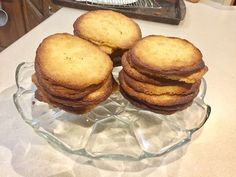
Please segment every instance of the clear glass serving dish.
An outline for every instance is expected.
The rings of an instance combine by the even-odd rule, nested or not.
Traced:
[[[52,107],[45,103],[39,101],[34,98],[35,87],[31,80],[31,76],[34,71],[34,63],[22,63],[17,67],[16,74],[16,84],[18,88],[17,92],[13,96],[15,105],[25,122],[29,124],[35,131],[39,135],[58,148],[73,154],[81,155],[96,159],[105,158],[117,160],[141,160],[146,158],[157,157],[181,147],[191,140],[192,134],[202,127],[210,115],[210,106],[204,103],[204,98],[206,91],[206,82],[202,78],[202,83],[200,87],[200,91],[198,95],[191,106],[184,110],[171,115],[163,115],[144,110],[137,108],[124,99],[120,93],[113,94],[109,98],[87,114],[81,115],[77,115],[66,112],[57,108]],[[113,74],[117,78],[120,68],[115,68]]]

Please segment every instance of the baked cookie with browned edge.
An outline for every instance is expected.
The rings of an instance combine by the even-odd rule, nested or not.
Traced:
[[[193,84],[183,84],[183,83],[164,85],[157,85],[146,83],[141,82],[134,79],[128,75],[123,71],[121,71],[121,73],[123,76],[125,81],[128,85],[130,87],[136,91],[139,92],[141,92],[148,95],[161,95],[165,94],[172,95],[187,95],[193,93],[199,88],[201,81],[199,81]]]
[[[120,86],[126,94],[135,99],[148,104],[156,106],[163,106],[161,107],[168,106],[174,106],[183,104],[191,102],[195,98],[198,93],[199,90],[198,89],[194,92],[190,94],[186,95],[172,95],[168,94],[156,95],[150,95],[140,92],[138,92],[133,89],[125,82],[124,77],[122,72],[120,72],[119,75]]]
[[[35,74],[33,74],[32,79],[37,88],[36,94],[36,98],[49,104],[55,107],[58,107],[67,111],[79,114],[85,113],[89,111],[97,105],[108,98],[112,92],[113,88],[112,70],[113,66],[109,56],[103,52],[95,45],[85,40],[70,34],[62,33],[58,33],[45,38],[37,49],[35,61]]]
[[[40,90],[36,90],[35,93],[35,98],[42,102],[48,103],[50,105],[54,107],[56,107],[75,114],[84,114],[92,110],[95,106],[88,106],[86,107],[82,106],[78,107],[66,106],[62,104],[55,102],[52,101],[47,98]]]
[[[125,52],[122,57],[121,61],[123,69],[127,75],[128,75],[136,80],[141,82],[148,83],[156,85],[161,85],[176,84],[177,82],[178,81],[169,80],[162,77],[151,77],[150,75],[146,75],[141,73],[134,68],[129,64],[128,52]]]
[[[111,74],[113,66],[109,56],[103,52],[95,45],[85,40],[75,36],[69,34],[63,33],[58,33],[50,36],[43,40],[37,50],[35,62],[40,70],[40,74],[46,79],[50,81],[51,83],[71,89],[82,90],[90,86],[100,84],[106,80]]]
[[[175,37],[168,37],[155,35],[151,35],[144,38],[136,43],[128,53],[129,57],[130,65],[135,68],[140,72],[150,76],[167,78],[169,79],[183,81],[189,83],[193,83],[200,79],[207,72],[207,68],[202,58],[202,54],[199,49],[187,40]]]
[[[202,58],[202,54],[198,48],[188,41],[184,39],[173,37],[168,37],[156,35],[152,35],[144,38],[135,43],[131,49],[124,53],[121,61],[123,68],[119,74],[120,90],[123,96],[132,104],[140,108],[147,109],[151,111],[163,114],[171,114],[184,109],[191,105],[194,99],[198,94],[202,78],[208,69]]]
[[[111,75],[102,86],[98,89],[83,97],[84,98],[76,99],[71,99],[60,97],[54,96],[50,94],[39,84],[38,79],[37,77],[33,77],[32,79],[35,84],[36,85],[38,90],[40,90],[40,92],[50,100],[54,102],[56,102],[62,104],[66,106],[87,106],[94,105],[98,104],[108,98],[112,92],[112,80]]]
[[[94,11],[90,11],[77,18],[73,25],[74,29],[74,34],[95,44],[100,47],[100,49],[109,54],[114,62],[114,65],[120,65],[120,57],[125,51],[133,46],[135,42],[141,39],[141,30],[137,23],[131,19],[120,13],[109,10],[96,10]]]
[[[189,102],[181,105],[171,106],[160,106],[152,105],[142,102],[141,102],[130,96],[121,88],[120,91],[123,96],[132,104],[137,107],[142,108],[140,109],[145,109],[156,113],[168,115],[172,114],[178,111],[181,111],[185,109],[191,105],[192,103],[193,102]]]
[[[39,83],[45,90],[46,91],[50,94],[54,96],[71,99],[79,99],[98,89],[105,83],[103,83],[99,84],[90,86],[85,89],[81,90],[72,89],[66,88],[62,86],[58,85],[52,83],[46,79],[41,76],[43,75],[40,75],[40,72],[36,72],[36,74],[35,74]],[[34,67],[37,68],[37,66]],[[37,71],[39,71],[38,69]]]

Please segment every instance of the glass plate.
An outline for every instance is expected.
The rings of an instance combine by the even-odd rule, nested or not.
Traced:
[[[184,110],[171,115],[163,115],[140,109],[132,105],[118,93],[112,95],[105,101],[90,112],[83,115],[77,115],[66,112],[57,108],[54,108],[45,103],[39,101],[34,98],[35,88],[31,80],[31,76],[34,71],[34,63],[22,63],[17,67],[16,74],[16,84],[18,88],[17,92],[13,95],[15,105],[25,122],[29,124],[39,135],[55,146],[70,153],[81,155],[96,159],[103,158],[107,158],[117,160],[141,160],[147,158],[160,156],[166,153],[174,150],[189,142],[193,133],[203,126],[210,114],[211,107],[203,102],[206,91],[206,82],[202,78],[202,83],[200,87],[200,91],[198,95],[191,106]],[[121,68],[115,68],[113,73],[116,79]]]

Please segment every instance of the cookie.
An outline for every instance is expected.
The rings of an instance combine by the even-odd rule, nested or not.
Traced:
[[[137,107],[142,109],[151,111],[156,113],[168,115],[175,113],[175,112],[179,110],[169,110],[157,109],[152,108],[143,103],[141,103],[138,101],[129,96],[121,87],[120,91],[124,98],[125,98],[133,105]]]
[[[35,84],[36,85],[38,90],[49,100],[52,102],[61,104],[65,106],[80,107],[94,105],[98,104],[108,98],[112,92],[112,77],[110,76],[106,82],[102,85],[102,87],[95,91],[80,99],[74,100],[76,99],[70,100],[72,99],[66,99],[61,97],[57,97],[50,94],[39,84],[37,77],[33,77],[32,79]]]
[[[169,80],[162,77],[152,77],[148,75],[143,74],[138,71],[129,64],[127,56],[128,53],[126,51],[122,57],[121,62],[124,70],[126,74],[138,81],[151,84],[158,85],[158,86],[165,85],[176,84],[179,82],[177,81]]]
[[[141,92],[138,92],[133,89],[130,87],[128,85],[125,81],[123,76],[121,72],[119,75],[119,77],[120,87],[130,96],[136,99],[136,100],[140,100],[140,101],[151,105],[162,106],[173,106],[183,104],[190,102],[197,96],[199,89],[197,89],[194,93],[187,95],[170,95],[166,94],[160,95],[148,95]]]
[[[123,76],[125,81],[128,85],[130,87],[136,91],[139,92],[141,92],[148,95],[161,95],[165,94],[172,95],[187,95],[193,93],[199,88],[201,81],[199,81],[193,84],[188,84],[188,85],[180,83],[176,84],[168,85],[160,85],[160,86],[147,83],[144,83],[136,80],[127,75],[124,71],[120,71]]]
[[[76,114],[83,114],[87,113],[92,110],[95,106],[80,107],[76,107],[66,106],[62,104],[55,102],[52,101],[47,98],[40,90],[36,90],[35,94],[35,98],[39,100],[40,101],[45,102],[54,107],[62,109],[68,112],[70,112]]]
[[[135,42],[141,38],[141,31],[139,26],[131,19],[120,13],[109,10],[98,10],[92,11],[86,13],[81,16],[75,21],[73,25],[74,29],[74,33],[80,37],[90,41],[100,46],[103,46],[114,49],[127,49],[131,47]]]
[[[137,70],[142,71],[149,73],[155,72],[161,75],[185,75],[191,74],[200,70],[204,68],[205,65],[202,59],[202,54],[199,49],[187,40],[175,37],[168,37],[155,35],[151,35],[144,38],[136,43],[132,48],[129,53],[131,61],[135,67],[140,68]]]
[[[48,80],[53,84],[65,87],[65,88],[83,90],[90,86],[100,84],[108,78],[111,73],[113,67],[109,56],[103,52],[95,45],[85,40],[75,36],[65,33],[59,33],[50,36],[44,39],[38,48],[36,54],[36,62],[38,66],[43,77]]]
[[[36,72],[37,75],[37,79],[40,85],[50,94],[54,96],[59,97],[71,99],[79,99],[98,89],[104,84],[104,82],[100,84],[96,85],[92,85],[86,88],[87,89],[79,90],[66,88],[59,85],[54,84],[49,81],[46,79],[41,76],[43,75],[40,75],[40,72]]]
[[[93,11],[90,11],[77,18],[73,25],[74,29],[74,34],[95,44],[103,51],[111,56],[111,58],[114,62],[114,66],[120,65],[120,60],[117,56],[121,57],[125,50],[129,49],[133,46],[135,42],[141,39],[141,30],[137,23],[131,19],[120,13],[109,10],[97,10]],[[113,56],[116,55],[116,57]]]
[[[121,61],[123,68],[119,74],[120,90],[124,97],[130,101],[130,103],[135,105],[140,108],[147,109],[151,111],[163,114],[171,114],[177,111],[183,110],[190,106],[198,93],[202,77],[208,70],[202,58],[202,54],[198,48],[188,41],[184,39],[173,37],[168,37],[155,35],[151,35],[144,38],[135,43],[134,46],[123,55]]]
[[[134,65],[129,57],[126,58],[128,59],[126,59],[130,66],[130,67],[134,69],[140,73],[139,75],[140,77],[140,74],[143,75],[147,76],[149,79],[148,83],[152,78],[151,82],[155,82],[154,83],[156,82],[152,79],[157,80],[162,80],[171,81],[169,80],[180,82],[184,82],[188,84],[191,84],[196,82],[201,79],[208,70],[208,67],[206,66],[198,71],[193,73],[188,74],[176,75],[164,75],[157,72],[151,72],[143,70]]]

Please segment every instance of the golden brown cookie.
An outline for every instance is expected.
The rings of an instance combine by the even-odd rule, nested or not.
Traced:
[[[123,76],[121,72],[119,75],[119,80],[121,88],[131,97],[141,101],[142,102],[152,105],[161,106],[173,106],[188,103],[192,101],[197,95],[199,90],[197,89],[194,93],[187,95],[170,95],[166,94],[160,95],[148,95],[141,92],[138,92],[133,89],[130,87],[128,85],[125,81]]]
[[[121,61],[122,63],[123,68],[126,74],[138,81],[146,83],[148,83],[156,85],[166,85],[175,84],[179,82],[177,81],[169,80],[162,77],[152,77],[141,73],[134,68],[130,66],[127,56],[127,51],[122,57]]]
[[[131,97],[121,88],[120,91],[123,96],[124,97],[133,105],[139,108],[151,111],[156,113],[168,115],[175,113],[175,112],[179,110],[167,110],[155,108],[151,108],[151,107],[144,103],[142,103],[135,99]]]
[[[126,94],[124,90],[121,87],[121,90],[122,96],[124,92],[126,98],[127,97],[128,97],[134,101],[138,102],[139,104],[143,104],[152,109],[154,109],[166,111],[177,111],[182,110],[188,107],[192,104],[192,101],[191,101],[187,103],[177,105],[173,106],[160,106],[148,104],[140,101],[141,100],[136,100],[135,98],[130,96]]]
[[[42,77],[42,76],[40,73],[39,69],[37,69],[37,63],[35,67],[36,68],[36,72],[35,74],[37,75],[37,79],[40,85],[50,94],[54,96],[71,99],[79,99],[98,89],[105,83],[103,82],[100,84],[96,85],[92,85],[82,90],[71,89],[60,86],[50,82],[50,81]]]
[[[127,66],[125,69],[127,74],[131,75],[131,74],[139,80],[143,80],[142,81],[154,84],[161,84],[159,81],[163,80],[164,82],[162,83],[166,83],[166,81],[170,82],[170,80],[179,82],[184,82],[188,84],[191,84],[196,82],[202,78],[204,74],[208,71],[208,67],[206,66],[198,71],[190,74],[174,75],[166,75],[160,74],[156,72],[149,72],[141,69],[134,65],[131,60],[128,56],[128,52],[127,54],[127,56],[124,60],[127,65]],[[136,74],[133,74],[134,73]]]
[[[32,77],[33,82],[34,82],[37,87],[37,88],[43,95],[47,97],[48,100],[54,103],[58,103],[66,106],[75,107],[81,107],[99,104],[101,102],[108,98],[112,92],[112,77],[110,76],[106,82],[102,85],[102,87],[95,91],[80,99],[75,100],[75,99],[72,100],[54,96],[48,93],[47,92],[39,83],[37,77]]]
[[[189,84],[193,83],[197,82],[197,81],[202,79],[202,78],[208,70],[208,68],[206,65],[205,67],[198,71],[194,73],[187,75],[164,75],[160,76],[163,77],[167,79],[175,80],[187,83],[191,83]],[[159,77],[159,76],[152,73],[145,73],[151,75],[154,77],[157,76],[155,77]]]
[[[204,68],[205,65],[202,59],[202,55],[199,49],[195,47],[192,43],[184,39],[173,37],[168,37],[155,35],[151,35],[144,38],[136,43],[132,48],[129,53],[129,57],[134,66],[138,68],[139,71],[143,71],[149,73],[153,73],[151,72],[157,73],[161,75],[176,75],[191,74],[200,70]]]
[[[129,76],[123,71],[121,71],[121,73],[123,76],[125,81],[128,85],[130,87],[136,91],[139,92],[149,95],[161,95],[165,94],[172,95],[187,95],[193,93],[199,88],[201,81],[199,81],[193,84],[184,84],[180,83],[172,85],[155,85],[141,82],[134,79]]]
[[[102,47],[106,53],[111,54],[114,50],[119,49],[127,49],[131,47],[135,42],[141,38],[141,31],[139,26],[131,19],[120,13],[109,10],[97,10],[93,11],[90,11],[77,18],[73,25],[74,29],[74,34],[80,37],[90,41]]]
[[[84,114],[92,110],[95,106],[76,107],[66,106],[62,104],[55,102],[52,101],[47,98],[40,90],[36,90],[35,94],[35,98],[39,100],[40,101],[47,103],[52,106],[55,107],[61,108],[62,109],[68,112],[74,113],[77,114]]]
[[[52,83],[61,86],[71,89],[76,89],[81,90],[85,89],[90,86],[100,84],[106,80],[111,73],[112,69],[112,63],[109,56],[103,52],[95,45],[85,40],[75,36],[69,34],[63,33],[59,33],[50,36],[43,40],[37,50],[36,57],[36,61],[43,77],[48,80]]]

